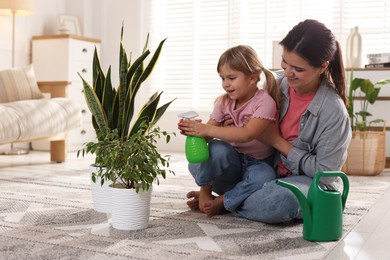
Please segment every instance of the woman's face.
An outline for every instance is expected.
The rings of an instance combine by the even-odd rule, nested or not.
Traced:
[[[281,66],[284,70],[284,73],[288,80],[289,87],[293,88],[297,94],[302,94],[309,93],[313,91],[316,91],[319,86],[320,82],[320,75],[324,72],[328,65],[325,62],[321,68],[316,68],[312,66],[304,59],[300,56],[294,52],[287,51],[284,47],[282,55],[282,59]]]

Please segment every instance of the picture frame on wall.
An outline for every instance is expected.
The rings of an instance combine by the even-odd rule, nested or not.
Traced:
[[[72,34],[81,36],[82,34],[78,18],[74,16],[64,15],[59,15],[58,20],[58,30],[59,34]]]

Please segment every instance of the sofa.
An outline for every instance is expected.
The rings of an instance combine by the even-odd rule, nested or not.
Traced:
[[[19,142],[24,142],[41,141],[46,140],[50,141],[50,155],[51,161],[60,163],[66,161],[66,132],[81,125],[81,113],[78,103],[66,97],[69,82],[36,82],[33,67],[34,66],[30,65],[26,67],[9,69],[0,71],[0,144],[5,144]]]

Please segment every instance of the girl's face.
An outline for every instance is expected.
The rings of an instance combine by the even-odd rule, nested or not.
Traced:
[[[250,75],[250,76],[246,75],[242,72],[236,70],[232,70],[228,65],[225,64],[220,67],[219,72],[220,70],[220,76],[222,80],[222,86],[223,88],[232,100],[237,100],[241,105],[247,101],[252,98],[257,90],[258,77]]]
[[[316,68],[312,66],[304,59],[300,56],[294,52],[290,52],[284,49],[282,55],[282,59],[281,66],[284,70],[284,74],[287,78],[289,87],[293,88],[297,94],[302,94],[309,93],[313,91],[316,91],[320,84],[320,75],[324,72],[328,65],[328,62],[325,62],[320,68]]]

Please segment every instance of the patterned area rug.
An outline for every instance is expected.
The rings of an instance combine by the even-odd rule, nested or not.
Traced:
[[[302,240],[302,223],[297,222],[283,225],[269,225],[237,218],[227,214],[209,218],[201,213],[189,210],[186,205],[185,193],[196,188],[187,170],[186,161],[173,158],[171,165],[176,172],[176,176],[170,176],[154,187],[152,201],[150,222],[147,229],[136,231],[120,231],[110,227],[110,214],[98,213],[93,210],[88,168],[75,170],[63,168],[59,164],[33,167],[18,168],[17,175],[12,171],[12,167],[0,167],[0,259],[159,259],[298,259],[322,259],[338,242],[317,243]],[[390,171],[375,177],[350,177],[350,191],[344,216],[344,236],[355,226],[380,196],[390,187]]]

